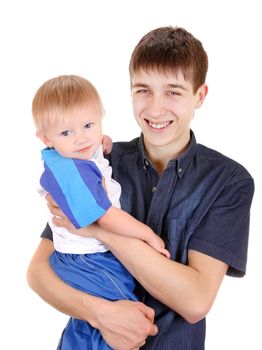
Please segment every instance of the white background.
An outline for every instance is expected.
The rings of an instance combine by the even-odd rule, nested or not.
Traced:
[[[67,318],[45,303],[28,288],[26,281],[26,270],[31,257],[39,241],[39,235],[46,221],[46,208],[35,191],[39,151],[42,146],[35,136],[31,113],[31,102],[35,91],[45,80],[60,74],[80,74],[91,80],[97,87],[103,99],[106,112],[104,130],[116,140],[127,140],[137,136],[139,131],[132,116],[129,88],[128,66],[131,53],[136,43],[146,32],[159,26],[172,25],[183,26],[201,40],[209,56],[210,65],[207,80],[209,92],[204,106],[197,112],[192,126],[199,142],[216,149],[245,165],[255,179],[256,189],[252,210],[248,267],[246,277],[242,279],[225,278],[214,306],[208,317],[206,350],[262,349],[261,332],[261,237],[261,177],[261,139],[260,135],[261,103],[261,35],[262,29],[259,2],[254,0],[244,1],[193,1],[160,0],[142,1],[100,1],[66,0],[20,1],[10,0],[0,3],[0,63],[1,161],[1,198],[2,206],[1,229],[1,300],[1,331],[0,348],[10,349],[43,350],[54,349]]]

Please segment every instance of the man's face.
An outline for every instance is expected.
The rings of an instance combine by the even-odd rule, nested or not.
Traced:
[[[156,70],[151,70],[147,71],[141,70],[131,77],[131,85],[133,109],[135,118],[143,133],[146,148],[151,147],[157,147],[174,146],[176,150],[182,149],[188,144],[190,136],[190,124],[194,114],[194,110],[200,107],[203,102],[207,92],[207,88],[205,84],[200,87],[194,95],[193,91],[193,87],[191,82],[185,79],[181,71],[175,73],[161,73]]]

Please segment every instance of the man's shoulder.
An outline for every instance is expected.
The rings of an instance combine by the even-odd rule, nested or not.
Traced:
[[[110,165],[113,167],[113,171],[115,172],[119,165],[124,163],[126,168],[127,167],[133,166],[137,159],[139,151],[139,138],[136,138],[132,140],[127,142],[114,142],[112,152],[108,155],[104,156],[109,160]]]
[[[246,168],[241,164],[237,161],[214,149],[208,147],[201,144],[197,144],[197,154],[200,160],[200,162],[207,162],[213,167],[223,168],[228,175],[230,173],[235,175],[239,174],[238,175],[245,178],[252,178],[252,177]]]
[[[133,140],[125,142],[122,141],[116,142],[113,143],[113,148],[112,152],[113,154],[122,155],[133,154],[138,152],[138,150],[139,138],[134,138]]]

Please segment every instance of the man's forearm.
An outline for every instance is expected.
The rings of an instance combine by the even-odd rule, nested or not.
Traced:
[[[101,234],[98,238],[103,239],[104,242],[126,267],[130,272],[145,288],[150,294],[177,312],[189,322],[194,323],[205,317],[211,307],[227,268],[226,264],[197,252],[190,252],[189,254],[192,261],[192,266],[184,265],[171,260],[164,257],[142,241],[111,234]]]
[[[188,265],[184,265],[167,258],[160,254],[144,242],[138,239],[126,237],[114,234],[94,224],[90,227],[78,230],[78,233],[83,236],[91,236],[96,238],[103,242],[125,266],[130,272],[144,287],[150,294],[175,311],[191,323],[197,322],[207,315],[214,301],[228,266],[223,262],[196,251],[188,251]],[[60,224],[63,227],[68,227],[68,221],[65,217]],[[59,224],[59,221],[54,219],[55,224]],[[56,211],[52,213],[56,216]]]

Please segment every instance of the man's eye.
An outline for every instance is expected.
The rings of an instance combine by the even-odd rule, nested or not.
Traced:
[[[144,94],[148,93],[148,90],[146,89],[140,89],[136,91],[136,94]]]
[[[88,122],[85,126],[85,128],[90,128],[95,124],[91,122],[89,124]]]
[[[69,130],[64,130],[66,131],[62,131],[61,134],[63,136],[67,136],[71,133],[70,132]]]
[[[176,91],[170,90],[171,91],[167,91],[167,95],[175,96],[179,96],[181,94]]]

